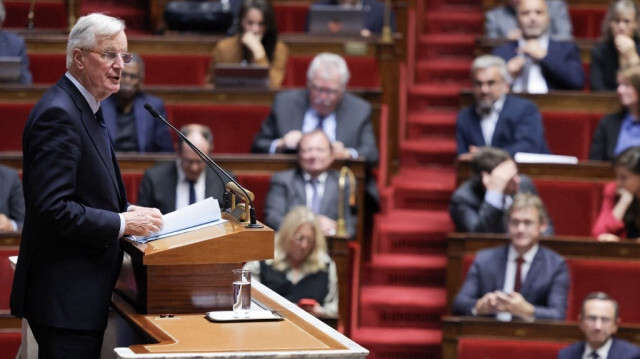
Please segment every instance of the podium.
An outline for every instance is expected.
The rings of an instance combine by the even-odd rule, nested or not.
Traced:
[[[274,250],[274,232],[271,228],[248,229],[232,219],[224,223],[161,239],[142,244],[127,241],[123,248],[127,254],[116,287],[116,292],[139,312],[144,314],[179,313],[193,313],[217,310],[230,310],[232,306],[232,269],[240,268],[243,262],[273,258]]]

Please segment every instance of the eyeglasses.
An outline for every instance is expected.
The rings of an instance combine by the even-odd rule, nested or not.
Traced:
[[[85,51],[96,53],[101,55],[103,59],[110,61],[115,61],[116,57],[118,57],[118,56],[122,59],[124,63],[130,63],[132,59],[132,55],[126,52],[119,53],[115,51],[97,51],[89,49],[82,49]]]
[[[323,87],[317,86],[311,83],[310,88],[311,90],[319,93],[328,95],[329,96],[336,96],[340,94],[342,90],[338,89],[334,89]]]
[[[315,243],[315,239],[312,237],[308,237],[298,234],[293,236],[294,240],[301,244],[306,241],[309,245],[313,245]]]

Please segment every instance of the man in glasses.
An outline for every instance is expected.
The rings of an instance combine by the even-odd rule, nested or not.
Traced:
[[[68,70],[55,85],[46,92],[35,106],[25,126],[23,137],[23,178],[26,212],[19,255],[11,296],[11,314],[27,320],[38,343],[40,358],[99,358],[111,297],[122,263],[121,238],[125,235],[147,236],[161,228],[163,222],[159,210],[130,205],[127,200],[119,168],[104,124],[100,102],[119,90],[124,64],[130,61],[123,21],[101,14],[90,14],[79,19],[69,35],[66,64]]]
[[[585,340],[574,344],[561,350],[558,354],[558,359],[580,359],[584,358],[607,359],[613,358],[618,359],[636,359],[640,358],[640,348],[624,340],[612,337],[617,331],[620,320],[617,301],[610,297],[605,292],[594,292],[587,295],[583,301],[581,312],[579,317],[581,330],[585,335]]]
[[[141,89],[145,75],[145,66],[141,57],[132,52],[131,62],[127,63],[121,73],[120,90],[106,99],[101,105],[106,125],[113,145],[116,152],[173,152],[173,146],[168,127],[162,122],[154,118],[144,107],[145,102],[151,104],[166,119],[166,112],[162,99],[145,93]]]

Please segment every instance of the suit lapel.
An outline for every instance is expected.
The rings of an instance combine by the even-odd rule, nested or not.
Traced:
[[[475,108],[471,108],[471,111],[474,121],[471,122],[471,126],[473,127],[469,133],[473,138],[472,143],[477,143],[480,147],[487,145],[485,141],[484,137],[480,123],[481,123],[481,118],[476,111]]]
[[[506,274],[506,270],[508,255],[508,250],[509,246],[507,245],[502,248],[499,254],[499,258],[496,258],[496,262],[498,266],[498,275],[496,275],[496,289],[501,291],[504,287],[505,278]]]
[[[152,133],[151,134],[148,113],[144,108],[142,102],[143,102],[142,95],[138,94],[134,100],[133,106],[134,118],[134,122],[136,129],[136,135],[137,141],[138,151],[142,152],[146,152],[148,147],[147,143],[153,140],[150,138],[156,134]]]
[[[307,206],[307,201],[305,186],[305,182],[304,178],[300,169],[298,169],[295,174],[293,180],[292,186],[293,194],[292,192],[293,198],[293,206],[297,203]]]
[[[329,171],[326,179],[320,209],[321,207],[321,213],[326,215],[331,213],[331,206],[337,206],[337,200],[336,191],[338,188],[338,174],[333,171]]]
[[[287,130],[282,133],[282,135],[291,130],[302,130],[303,123],[306,110],[308,109],[310,105],[308,101],[309,97],[308,90],[302,90],[299,97],[295,99],[294,105],[289,107],[290,112],[291,110],[290,116],[282,117],[282,123]]]
[[[521,293],[523,297],[528,298],[532,298],[529,295],[533,288],[532,285],[536,278],[541,278],[540,275],[543,269],[544,255],[541,247],[539,245],[537,252],[534,257],[532,261],[531,265],[525,279],[521,286]]]
[[[510,97],[507,95],[504,102],[496,123],[495,129],[493,134],[491,142],[492,146],[499,146],[500,144],[496,139],[500,138],[500,133],[504,131],[508,131],[510,129],[506,129],[505,122],[507,121],[505,118],[508,114],[510,110],[509,108],[510,104]]]

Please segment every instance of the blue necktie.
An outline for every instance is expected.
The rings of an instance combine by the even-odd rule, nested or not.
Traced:
[[[188,179],[189,187],[189,205],[190,205],[196,202],[196,198],[195,191],[194,182],[189,180]]]
[[[321,199],[318,190],[319,181],[316,179],[312,179],[308,182],[310,182],[312,189],[311,209],[314,213],[318,214],[320,213],[320,209]]]
[[[317,114],[318,124],[317,122],[316,130],[320,130],[323,131],[323,126],[324,120],[328,117],[323,115]]]

